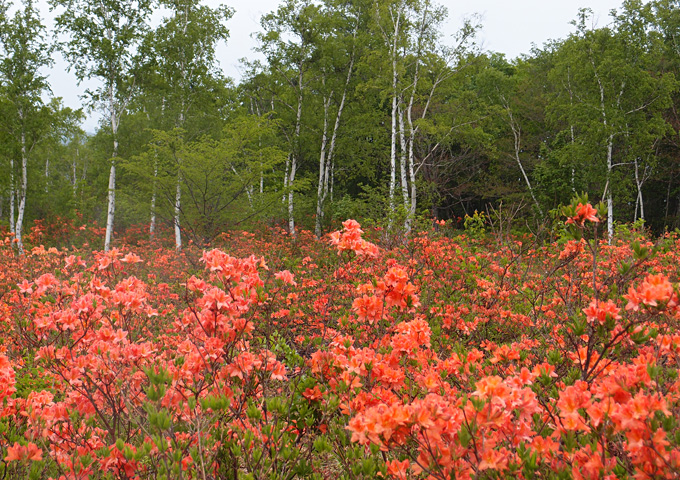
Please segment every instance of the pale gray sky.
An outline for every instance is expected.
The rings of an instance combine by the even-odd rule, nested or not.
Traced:
[[[461,24],[463,18],[475,13],[481,14],[483,27],[477,38],[484,50],[503,52],[510,59],[531,51],[532,44],[542,46],[547,40],[565,37],[573,28],[569,22],[576,18],[579,7],[590,7],[594,12],[597,27],[609,24],[609,10],[620,8],[621,0],[441,0],[438,2],[447,7],[449,12],[449,20],[445,34],[453,34]],[[218,47],[218,58],[226,75],[238,80],[241,75],[238,60],[243,57],[258,58],[252,50],[256,43],[251,33],[259,31],[259,20],[262,15],[277,8],[280,0],[207,0],[206,4],[215,5],[225,3],[235,9],[236,13],[228,23],[231,34],[228,44]],[[65,105],[75,108],[81,107],[80,96],[88,85],[78,85],[72,73],[66,72],[67,65],[58,55],[49,76],[54,94],[63,98]],[[93,111],[83,127],[88,131],[94,131],[101,115]],[[51,25],[51,15],[46,6],[41,10],[46,24]],[[45,6],[45,0],[40,0],[40,4]]]

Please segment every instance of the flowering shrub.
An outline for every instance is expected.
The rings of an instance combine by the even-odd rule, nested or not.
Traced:
[[[9,239],[0,246],[0,458],[0,474],[7,478],[95,479],[324,478],[363,479],[538,478],[675,478],[680,476],[680,348],[677,255],[680,239],[670,236],[654,244],[645,238],[608,245],[597,236],[598,211],[586,203],[573,205],[567,216],[575,233],[565,244],[541,245],[527,238],[489,249],[483,238],[452,237],[424,232],[389,252],[364,239],[360,225],[351,219],[323,242],[302,231],[295,243],[274,231],[256,238],[246,232],[222,236],[222,249],[178,253],[170,249],[113,249],[107,253],[37,247],[24,257],[14,256]]]

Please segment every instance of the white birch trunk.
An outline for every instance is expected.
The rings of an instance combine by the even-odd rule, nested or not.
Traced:
[[[175,202],[174,209],[174,227],[176,250],[180,251],[182,247],[182,241],[180,225],[181,201],[181,171],[178,171],[177,177],[176,188]]]
[[[611,183],[611,177],[613,169],[613,135],[610,135],[608,140],[607,149],[607,192],[607,207],[608,211],[607,216],[607,224],[608,240],[611,245],[614,234],[613,217],[613,201]]]
[[[303,67],[300,63],[298,75],[298,93],[294,143],[293,147],[294,151],[290,163],[290,170],[288,180],[288,213],[289,233],[296,238],[295,220],[294,215],[294,194],[293,187],[295,179],[299,152],[299,146],[301,127],[302,108],[303,96]]]
[[[174,217],[173,221],[174,227],[175,245],[176,251],[180,251],[182,248],[182,238],[180,225],[181,203],[182,163],[182,160],[178,155],[177,160],[177,168],[178,168],[176,180],[176,189],[174,209]],[[180,112],[178,123],[181,129],[183,126],[185,117],[183,112]],[[184,109],[184,103],[181,108]]]
[[[282,204],[286,205],[286,192],[288,187],[289,173],[292,154],[290,153],[286,156],[286,160],[283,181],[283,185]]]
[[[638,218],[642,219],[644,222],[645,218],[644,207],[644,203],[642,191],[642,187],[645,180],[644,176],[640,179],[639,170],[639,158],[636,157],[634,162],[635,172],[635,177],[637,190],[637,194],[635,211],[634,222]],[[638,216],[638,208],[640,213],[639,217]]]
[[[10,157],[10,207],[9,217],[10,229],[10,233],[14,235],[15,233],[15,201],[16,195],[14,173],[14,161],[13,157]]]
[[[353,40],[352,51],[346,77],[342,95],[338,108],[327,154],[325,152],[327,133],[327,108],[330,103],[330,97],[332,97],[332,91],[328,101],[328,105],[324,103],[324,129],[322,141],[322,152],[320,155],[320,173],[319,177],[320,187],[317,193],[317,212],[315,228],[315,234],[317,238],[321,237],[323,223],[325,202],[330,190],[332,202],[332,182],[333,158],[336,141],[341,119],[346,99],[347,90],[349,86],[353,73],[353,67],[355,59],[355,45],[357,29],[356,27],[353,32]]]
[[[15,237],[17,241],[17,249],[22,256],[24,253],[22,237],[24,215],[25,211],[27,191],[27,158],[25,133],[22,126],[21,139],[21,166],[22,176],[21,183],[20,198],[16,224],[15,229]],[[20,112],[20,120],[24,121]]]
[[[399,158],[400,162],[400,188],[401,188],[404,211],[407,211],[409,203],[409,198],[406,163],[407,159],[407,144],[405,132],[404,117],[404,112],[401,106],[401,102],[400,100],[398,111],[399,132],[400,150]]]
[[[157,189],[157,185],[158,165],[157,156],[154,159],[154,170],[152,190],[151,204],[150,209],[150,221],[149,232],[150,240],[153,240],[155,236],[156,222],[156,207]]]
[[[614,232],[613,219],[613,199],[612,194],[611,179],[613,167],[613,145],[614,135],[610,133],[607,143],[607,168],[605,189],[603,193],[603,197],[606,196],[607,206],[607,222],[608,242],[611,244]],[[598,84],[600,95],[600,107],[603,123],[606,131],[608,128],[608,122],[605,104],[605,90],[591,57],[591,63],[593,66],[595,72],[595,77]]]
[[[108,194],[107,217],[104,251],[108,252],[110,248],[112,236],[115,211],[115,196],[116,174],[115,154],[111,161],[108,188]],[[114,152],[117,152],[118,144],[117,140],[114,140]]]
[[[401,12],[398,12],[395,19],[393,16],[393,24],[392,41],[390,45],[390,53],[392,65],[392,101],[391,122],[390,165],[389,202],[389,209],[388,230],[391,230],[395,211],[396,170],[397,140],[398,94],[397,87],[398,89],[397,47],[397,43],[400,28]],[[386,42],[389,37],[383,32]]]
[[[321,237],[324,196],[324,182],[327,176],[326,169],[326,149],[328,134],[328,111],[332,95],[332,91],[328,97],[323,99],[324,116],[323,119],[323,127],[320,152],[319,161],[319,175],[317,191],[316,220],[315,218],[315,235],[318,239]]]
[[[261,161],[260,163],[260,172],[259,187],[259,191],[260,195],[262,195],[264,191],[264,182],[263,165]]]
[[[104,248],[105,253],[109,251],[111,244],[114,224],[115,206],[116,170],[116,159],[118,151],[118,139],[117,134],[119,123],[119,119],[114,90],[114,84],[113,79],[109,79],[108,92],[109,110],[113,141],[113,149],[111,161],[108,188],[108,198],[107,213],[106,230]],[[107,32],[110,39],[112,36],[112,31]]]
[[[49,157],[46,158],[45,167],[45,193],[49,193]]]
[[[514,117],[507,101],[505,105],[513,135],[514,143],[514,157],[522,174],[530,194],[542,218],[543,216],[543,212],[538,201],[537,200],[533,189],[527,174],[524,168],[520,157],[521,147],[521,127],[514,121]],[[574,170],[572,166],[572,190],[574,183]]]

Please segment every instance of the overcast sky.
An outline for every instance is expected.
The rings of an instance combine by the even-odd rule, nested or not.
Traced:
[[[440,0],[440,4],[448,8],[449,14],[446,35],[453,34],[462,23],[462,19],[476,13],[481,15],[483,28],[477,37],[484,50],[503,52],[510,59],[529,52],[533,44],[540,47],[549,39],[564,38],[573,28],[569,23],[576,17],[579,7],[590,7],[594,12],[597,27],[609,24],[609,11],[620,7],[623,0]],[[239,59],[245,57],[252,59],[257,57],[252,50],[256,43],[251,34],[260,30],[259,20],[262,15],[276,9],[280,0],[207,0],[206,4],[214,6],[224,2],[237,11],[227,25],[230,30],[230,40],[218,49],[218,58],[225,74],[238,81],[240,77]],[[79,97],[88,85],[78,85],[74,76],[66,72],[66,64],[58,55],[49,77],[54,94],[63,98],[65,105],[75,108],[82,106]],[[94,131],[101,115],[93,111],[83,127],[90,132]],[[51,24],[51,15],[46,7],[41,9],[46,23]]]

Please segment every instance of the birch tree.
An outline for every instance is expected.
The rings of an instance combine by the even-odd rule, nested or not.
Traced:
[[[318,37],[321,18],[319,14],[321,8],[309,0],[286,0],[276,11],[264,16],[261,21],[264,31],[258,35],[259,45],[258,50],[265,55],[270,71],[280,79],[283,87],[282,94],[274,97],[280,108],[278,114],[286,116],[289,120],[282,123],[283,132],[289,144],[290,151],[286,162],[283,185],[285,203],[287,208],[289,234],[296,236],[294,200],[296,176],[301,161],[302,147],[301,142],[303,105],[309,82],[308,73],[313,63],[312,53]]]
[[[148,27],[146,22],[152,10],[153,0],[101,0],[94,2],[90,0],[49,0],[50,6],[61,11],[56,17],[56,33],[66,34],[69,38],[59,46],[79,81],[94,79],[99,82],[99,86],[86,92],[85,97],[90,107],[99,109],[105,114],[105,121],[111,132],[112,144],[108,185],[106,227],[104,250],[108,251],[111,244],[114,224],[116,189],[116,166],[119,148],[119,128],[121,119],[125,114],[137,86],[131,72],[135,50]]]
[[[657,75],[648,70],[648,64],[656,48],[654,36],[650,36],[643,26],[615,24],[615,28],[590,28],[587,24],[593,13],[583,8],[576,23],[577,32],[569,37],[560,48],[555,68],[551,74],[552,81],[563,86],[568,75],[572,97],[559,90],[550,107],[555,112],[561,112],[574,132],[575,140],[583,146],[581,150],[596,160],[588,172],[591,179],[600,178],[602,200],[607,204],[607,230],[610,240],[614,233],[614,203],[619,176],[631,170],[641,152],[631,141],[631,136],[655,139],[665,134],[667,127],[661,113],[670,103],[670,95],[675,83],[672,75],[662,74]],[[624,7],[630,10],[641,6],[641,2],[625,2]],[[650,140],[645,148],[652,148],[655,140]]]
[[[408,99],[403,108],[406,118],[406,129],[401,124],[400,131],[406,130],[406,141],[402,141],[402,158],[407,157],[407,168],[401,161],[402,179],[402,188],[406,211],[405,228],[406,234],[410,233],[416,213],[417,203],[417,188],[416,175],[423,162],[415,156],[417,136],[421,125],[427,118],[433,101],[442,83],[455,74],[462,64],[461,59],[467,54],[478,26],[469,21],[465,21],[464,25],[455,36],[455,45],[451,47],[442,46],[439,42],[439,28],[446,16],[446,10],[426,0],[416,8],[417,20],[415,24],[410,69],[404,96]],[[453,124],[450,131],[453,132],[457,126]],[[420,110],[416,114],[415,106]],[[430,152],[426,152],[424,156],[429,156]],[[408,181],[406,174],[408,168]],[[409,189],[405,189],[408,183]]]
[[[361,55],[362,45],[366,40],[364,36],[367,30],[368,6],[366,2],[344,2],[327,2],[323,14],[326,21],[322,36],[316,48],[317,66],[317,77],[314,88],[322,103],[322,120],[316,205],[315,234],[320,239],[322,232],[327,200],[332,187],[332,175],[335,165],[335,156],[341,122],[356,70],[357,59]]]
[[[15,236],[18,251],[23,255],[23,226],[26,213],[28,182],[28,166],[34,147],[49,131],[52,114],[49,107],[43,104],[42,95],[49,91],[49,85],[40,70],[51,65],[51,49],[45,39],[45,28],[31,0],[26,0],[12,18],[0,25],[0,44],[2,48],[3,57],[0,61],[0,79],[4,96],[9,104],[9,117],[2,120],[14,146],[10,154],[10,217],[11,229]],[[16,156],[20,170],[20,185],[15,190],[14,177],[14,160]]]
[[[415,1],[395,0],[374,3],[375,23],[383,40],[390,66],[384,70],[390,74],[389,96],[391,100],[389,207],[391,219],[396,211],[397,170],[405,217],[404,228],[407,235],[411,230],[417,207],[417,175],[422,165],[422,159],[416,159],[418,135],[422,124],[431,113],[430,108],[443,82],[457,73],[460,61],[469,52],[477,27],[473,21],[465,21],[464,25],[454,36],[454,44],[448,47],[444,44],[441,37],[441,26],[447,15],[446,9],[428,0]],[[431,152],[425,152],[424,157],[429,156]]]
[[[527,191],[530,196],[539,215],[543,218],[543,212],[530,178],[530,165],[535,164],[537,160],[534,149],[527,148],[527,131],[531,122],[526,118],[527,99],[522,96],[520,91],[526,72],[519,68],[514,68],[503,60],[497,59],[495,63],[502,62],[499,68],[492,64],[482,71],[478,78],[478,84],[481,92],[491,102],[492,110],[491,114],[501,126],[500,142],[505,139],[511,140],[507,148],[503,142],[499,147],[504,155],[515,163],[520,172]]]
[[[172,15],[164,19],[159,27],[146,37],[143,47],[145,59],[148,63],[147,68],[153,69],[158,80],[155,85],[158,89],[164,105],[163,116],[170,116],[174,128],[191,133],[186,121],[194,111],[204,112],[203,104],[211,105],[206,99],[212,92],[212,85],[219,76],[215,51],[218,43],[228,40],[229,32],[225,25],[234,12],[226,6],[214,8],[203,5],[198,0],[165,0],[161,2],[172,11]],[[181,157],[177,157],[173,223],[175,236],[175,245],[177,250],[182,249],[182,237],[180,221],[182,210],[182,172]]]

